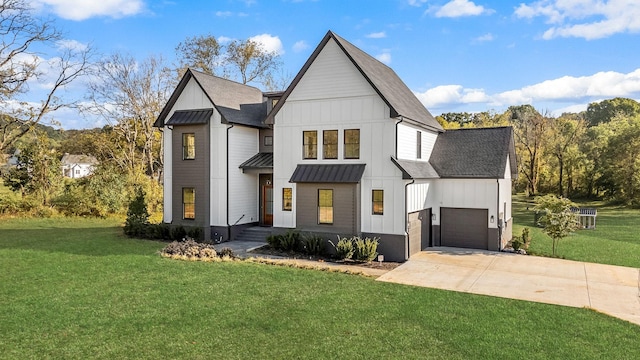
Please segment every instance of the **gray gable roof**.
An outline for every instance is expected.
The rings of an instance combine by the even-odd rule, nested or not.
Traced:
[[[391,160],[401,171],[403,175],[402,179],[432,179],[439,178],[440,176],[429,162],[423,161],[410,160],[402,159],[397,159],[392,156]]]
[[[223,123],[233,123],[256,127],[265,127],[263,121],[266,116],[266,105],[263,105],[263,92],[257,88],[215,76],[209,75],[193,69],[188,69],[176,88],[155,122],[153,126],[160,127],[165,126],[165,121],[170,111],[189,81],[193,78],[201,88],[209,100],[221,114]]]
[[[438,135],[429,162],[442,178],[504,178],[507,158],[509,157],[512,178],[517,177],[517,168],[512,127],[497,127],[495,128],[477,128],[449,130]]]
[[[392,69],[337,35],[329,31],[318,46],[289,86],[281,99],[268,116],[266,122],[272,125],[275,115],[283,105],[290,94],[330,39],[333,39],[388,106],[391,111],[390,117],[403,117],[436,131],[443,131],[442,127],[406,85]]]

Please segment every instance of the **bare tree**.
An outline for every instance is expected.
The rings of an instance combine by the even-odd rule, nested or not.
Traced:
[[[69,84],[87,73],[91,51],[89,47],[77,49],[62,47],[60,56],[49,61],[50,68],[46,74],[39,68],[43,62],[32,49],[38,44],[53,45],[62,37],[51,21],[38,18],[32,15],[28,0],[0,0],[0,105],[2,112],[0,116],[0,151],[6,150],[18,139],[30,131],[50,113],[62,108],[75,106],[76,102],[62,99],[58,94]],[[45,75],[50,76],[54,74],[52,84],[43,99],[37,104],[20,99],[20,95],[28,92],[28,81],[42,79]]]
[[[114,54],[97,64],[95,80],[90,84],[90,92],[91,106],[85,109],[104,118],[125,141],[113,143],[114,145],[127,147],[121,152],[125,158],[119,161],[132,172],[138,163],[142,163],[147,174],[151,176],[158,175],[161,171],[163,163],[160,153],[161,136],[153,124],[167,100],[174,83],[170,70],[165,66],[161,57],[151,56],[141,62],[128,55]]]

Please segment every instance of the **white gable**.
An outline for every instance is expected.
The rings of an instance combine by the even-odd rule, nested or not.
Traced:
[[[336,43],[333,39],[330,39],[306,72],[287,99],[287,101],[349,97],[375,95],[375,91]]]
[[[180,94],[173,107],[171,111],[180,110],[199,109],[210,108],[214,106],[202,89],[195,80],[194,78],[191,78],[185,87]],[[167,117],[168,120],[170,118],[171,114],[170,113]]]

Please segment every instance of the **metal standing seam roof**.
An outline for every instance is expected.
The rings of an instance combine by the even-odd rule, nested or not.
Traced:
[[[264,169],[273,168],[273,153],[263,153],[258,153],[238,166],[243,170],[254,169]]]
[[[183,125],[206,124],[209,120],[213,113],[213,108],[208,109],[188,110],[179,110],[175,111],[165,125]]]
[[[297,166],[289,181],[293,183],[359,183],[365,170],[365,164],[309,164],[307,165],[297,165]]]

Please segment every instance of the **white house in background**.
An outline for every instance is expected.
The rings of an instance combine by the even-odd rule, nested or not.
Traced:
[[[95,167],[98,163],[97,159],[95,157],[87,155],[78,155],[65,153],[61,159],[61,163],[62,173],[64,177],[71,178],[81,178],[92,174]]]
[[[245,228],[258,225],[280,231],[291,229],[314,232],[327,237],[358,235],[380,238],[379,252],[389,261],[403,261],[422,249],[432,246],[450,246],[500,250],[511,238],[511,178],[517,174],[512,129],[508,127],[479,129],[444,130],[393,70],[332,32],[328,32],[284,93],[263,93],[258,89],[191,70],[185,74],[154,125],[163,129],[165,158],[164,197],[164,221],[171,224],[204,227],[206,239],[234,240]]]

